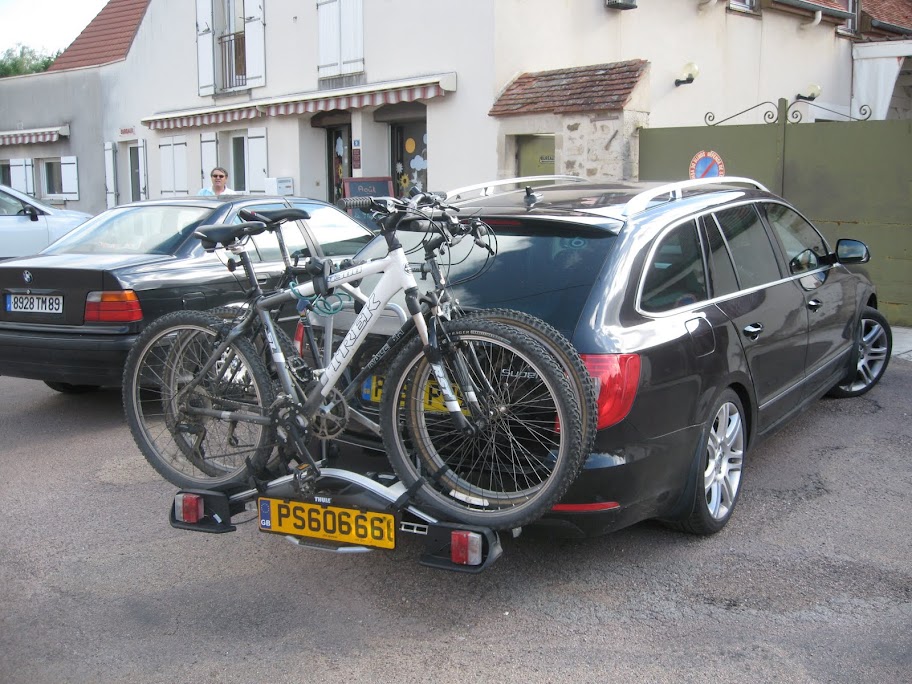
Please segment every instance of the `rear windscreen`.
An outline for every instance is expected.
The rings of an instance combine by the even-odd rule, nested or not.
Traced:
[[[614,242],[616,236],[604,230],[573,227],[554,229],[543,228],[541,222],[533,230],[522,227],[496,227],[496,257],[489,257],[487,251],[477,246],[468,238],[438,257],[438,263],[460,304],[467,308],[508,308],[520,310],[543,319],[568,336],[572,334],[591,289]],[[421,291],[429,290],[432,282],[420,280],[420,268],[424,252],[419,246],[426,233],[399,231],[399,239],[408,253]],[[358,255],[359,260],[385,255],[387,246],[381,237]],[[366,292],[373,286],[368,278],[362,287]]]

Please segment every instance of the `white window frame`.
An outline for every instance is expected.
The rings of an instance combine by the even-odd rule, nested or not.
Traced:
[[[229,187],[239,193],[261,194],[266,192],[266,179],[268,175],[268,159],[267,130],[264,126],[238,131],[232,131],[227,134],[228,156],[230,160],[229,173]],[[239,164],[243,165],[245,188],[237,187],[238,179],[236,173]],[[243,158],[238,160],[236,150],[239,146]],[[243,140],[241,144],[236,146],[236,140]]]
[[[78,184],[78,165],[76,156],[67,156],[63,157],[51,157],[38,159],[40,197],[51,200],[77,201],[79,199]],[[49,164],[60,164],[61,192],[52,191],[47,184],[47,168]]]
[[[756,12],[758,8],[757,4],[757,0],[729,0],[729,8],[735,10],[749,12]]]

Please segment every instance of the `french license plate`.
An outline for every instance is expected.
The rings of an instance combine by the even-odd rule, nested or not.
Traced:
[[[447,410],[443,396],[436,382],[432,378],[425,388],[424,405],[424,410],[428,412],[446,412]],[[367,402],[378,403],[381,401],[384,382],[383,376],[372,376],[364,381],[362,385],[362,399]],[[458,399],[461,396],[457,386],[455,390]],[[400,406],[404,406],[404,398],[400,398]]]
[[[5,309],[9,312],[63,314],[64,296],[56,295],[33,295],[5,294]]]
[[[263,531],[387,549],[395,549],[396,517],[391,514],[310,503],[267,498],[259,498],[258,502],[259,516],[259,529]]]

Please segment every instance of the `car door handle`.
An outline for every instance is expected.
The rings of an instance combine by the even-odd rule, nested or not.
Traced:
[[[755,323],[747,326],[742,330],[745,336],[752,340],[756,340],[759,337],[763,330],[763,325],[760,323]]]
[[[807,304],[808,308],[812,311],[816,311],[823,306],[823,302],[816,298],[811,300]]]

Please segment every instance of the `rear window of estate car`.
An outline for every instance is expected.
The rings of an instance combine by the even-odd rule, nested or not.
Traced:
[[[615,235],[605,230],[567,224],[548,228],[540,221],[534,228],[520,227],[496,227],[496,257],[489,259],[487,251],[476,246],[468,237],[455,247],[438,257],[438,263],[460,304],[467,308],[509,308],[521,310],[543,319],[568,336],[572,334],[593,285],[615,241]],[[420,243],[427,233],[401,230],[396,233],[407,252],[421,292],[431,289],[431,280],[421,281],[420,268],[424,253]],[[385,256],[387,249],[383,238],[377,238],[355,258],[364,260]],[[369,277],[361,287],[365,291],[372,289],[373,283]]]

